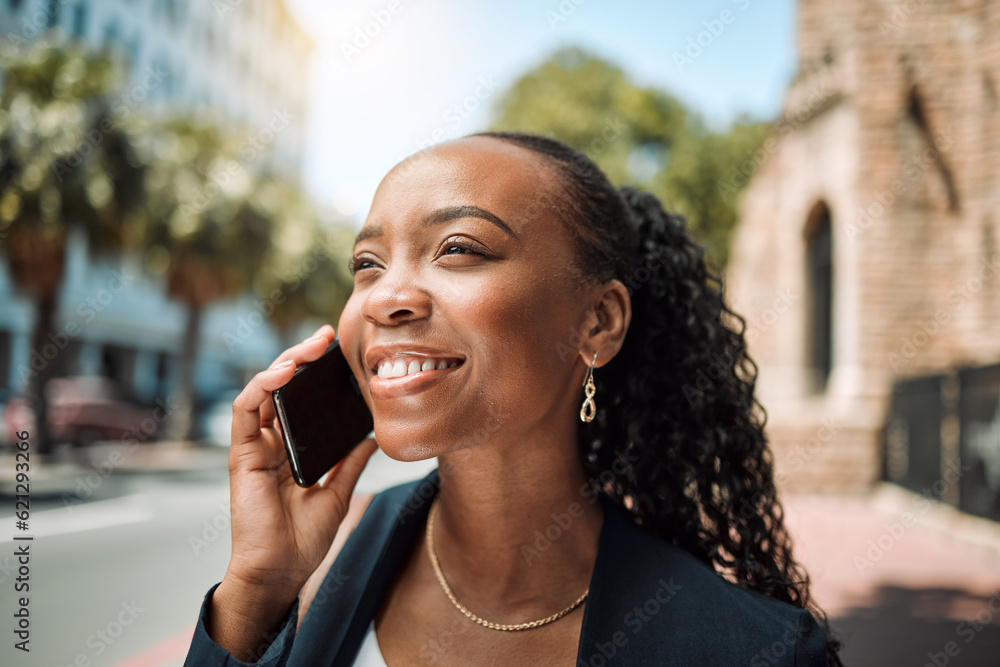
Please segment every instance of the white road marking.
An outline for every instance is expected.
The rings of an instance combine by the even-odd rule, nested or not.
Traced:
[[[151,520],[154,515],[150,505],[149,498],[145,493],[135,495],[31,513],[28,521],[29,529],[25,531],[18,531],[15,526],[16,518],[13,514],[0,517],[0,544],[13,543],[15,536],[22,537],[31,536],[35,539]]]

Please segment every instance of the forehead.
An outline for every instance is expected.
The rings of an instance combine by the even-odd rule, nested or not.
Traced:
[[[550,216],[555,211],[549,204],[557,187],[555,174],[542,157],[529,150],[508,142],[488,137],[469,137],[436,146],[409,157],[389,172],[376,191],[369,219],[370,223],[384,224],[385,220],[415,219],[437,209],[454,206],[473,205],[483,208],[505,220],[516,232],[526,224],[542,216]]]

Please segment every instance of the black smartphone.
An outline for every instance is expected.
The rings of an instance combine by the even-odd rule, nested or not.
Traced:
[[[296,483],[303,487],[311,487],[335,465],[349,454],[373,429],[373,418],[351,369],[340,347],[338,336],[318,359],[298,367],[289,381],[271,394],[290,465]]]

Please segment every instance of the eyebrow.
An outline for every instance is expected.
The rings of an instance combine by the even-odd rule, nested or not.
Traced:
[[[520,240],[514,232],[504,221],[494,214],[477,206],[452,206],[434,210],[421,220],[422,226],[431,226],[441,224],[455,219],[467,217],[476,217],[490,222],[498,227],[514,239]],[[379,237],[385,232],[381,225],[375,224],[360,231],[354,242],[355,246],[362,241],[371,238]]]

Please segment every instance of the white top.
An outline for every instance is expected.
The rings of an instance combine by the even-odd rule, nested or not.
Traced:
[[[364,639],[356,659],[354,663],[355,667],[387,667],[377,642],[374,625],[374,620],[369,625]]]

